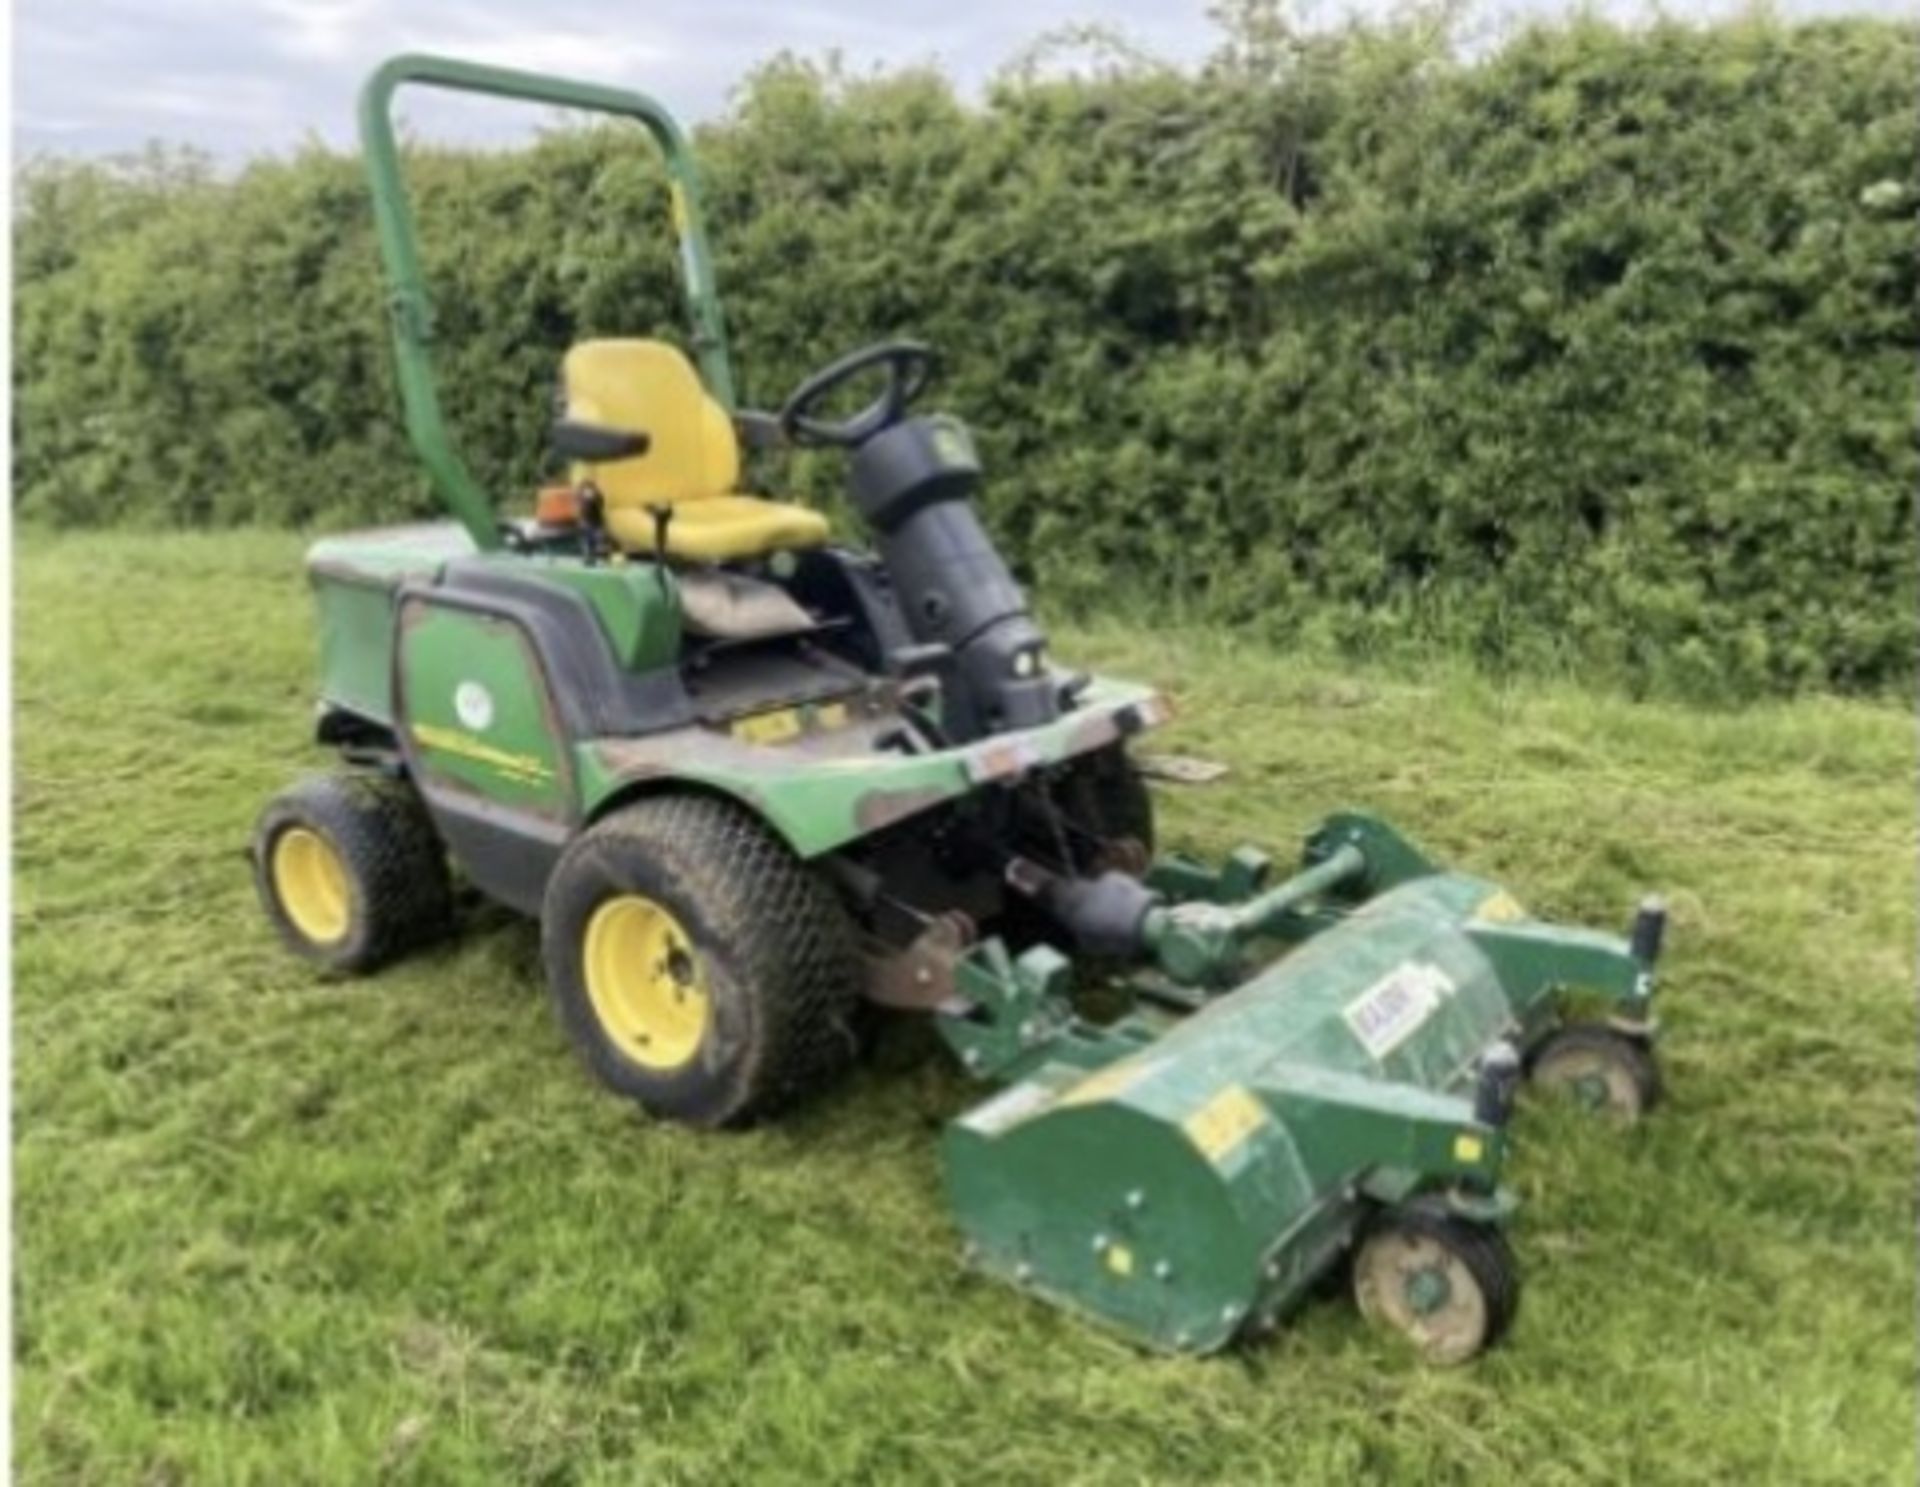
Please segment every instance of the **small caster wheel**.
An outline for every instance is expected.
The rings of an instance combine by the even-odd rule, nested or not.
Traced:
[[[1654,1052],[1645,1043],[1615,1029],[1598,1025],[1578,1024],[1553,1032],[1538,1045],[1529,1061],[1529,1079],[1537,1087],[1628,1125],[1636,1123],[1658,1103],[1664,1089]]]
[[[1389,1327],[1409,1340],[1426,1363],[1447,1367],[1467,1362],[1498,1342],[1511,1327],[1521,1298],[1518,1266],[1500,1229],[1418,1203],[1384,1213],[1365,1235],[1353,1262],[1353,1290],[1360,1312],[1373,1325]]]

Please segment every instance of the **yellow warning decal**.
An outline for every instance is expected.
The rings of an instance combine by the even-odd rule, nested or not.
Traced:
[[[1456,1135],[1453,1146],[1453,1154],[1455,1161],[1465,1165],[1475,1165],[1483,1160],[1485,1153],[1484,1141],[1478,1135],[1464,1132]]]
[[[463,732],[433,725],[413,724],[411,731],[420,746],[485,764],[518,781],[536,783],[552,779],[552,769],[534,755],[512,753],[487,744]]]
[[[1479,921],[1493,923],[1510,923],[1525,920],[1528,916],[1523,906],[1507,891],[1500,889],[1481,902],[1474,912],[1473,918]]]
[[[1118,1276],[1129,1277],[1133,1273],[1134,1265],[1133,1253],[1129,1247],[1117,1243],[1109,1246],[1105,1253],[1105,1264],[1109,1271]]]
[[[796,707],[781,708],[765,711],[735,720],[730,727],[731,735],[740,742],[769,747],[784,744],[809,731],[829,732],[848,727],[856,718],[847,703],[836,701]],[[863,767],[866,761],[858,761]]]
[[[737,720],[731,727],[733,736],[743,742],[758,745],[777,745],[798,737],[803,731],[802,719],[797,709],[787,708],[757,714]]]
[[[1232,1085],[1214,1097],[1184,1122],[1183,1129],[1199,1151],[1217,1166],[1269,1120],[1265,1106],[1243,1086]]]

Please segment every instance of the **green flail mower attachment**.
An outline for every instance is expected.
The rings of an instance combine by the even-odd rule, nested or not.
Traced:
[[[1300,872],[1269,888],[1265,857],[1243,848],[1218,872],[1175,858],[1148,875],[1156,900],[1132,928],[1134,1010],[1101,1027],[1070,1010],[1071,962],[1046,946],[1013,958],[997,940],[972,948],[956,967],[954,1012],[940,1024],[967,1069],[1008,1086],[952,1124],[944,1142],[948,1190],[978,1266],[1162,1350],[1202,1353],[1276,1326],[1320,1277],[1351,1253],[1355,1293],[1367,1314],[1408,1334],[1431,1362],[1460,1362],[1498,1339],[1518,1304],[1517,1274],[1501,1233],[1514,1201],[1499,1183],[1516,1086],[1524,1072],[1624,1118],[1636,1117],[1657,1095],[1651,1002],[1665,913],[1656,900],[1643,904],[1629,940],[1537,922],[1495,884],[1439,869],[1392,829],[1367,815],[1339,814],[1310,835]],[[1607,1023],[1562,1023],[1559,993],[1579,991],[1612,1003]]]

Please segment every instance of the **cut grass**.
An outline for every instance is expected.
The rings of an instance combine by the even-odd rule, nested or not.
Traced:
[[[1542,914],[1616,925],[1648,886],[1674,902],[1665,1012],[1671,1101],[1651,1124],[1623,1136],[1554,1110],[1526,1110],[1511,1179],[1525,1201],[1516,1236],[1529,1290],[1511,1344],[1465,1371],[1429,1372],[1329,1299],[1268,1345],[1208,1362],[1156,1360],[961,1268],[937,1183],[936,1130],[977,1093],[940,1061],[863,1071],[788,1122],[723,1138],[654,1125],[586,1081],[547,1012],[532,925],[470,907],[459,940],[366,982],[322,983],[278,948],[254,902],[241,852],[259,803],[319,757],[309,746],[312,643],[296,538],[246,535],[23,539],[18,572],[15,1014],[17,1475],[25,1482],[685,1481],[1912,1482],[1912,1195],[1915,1112],[1913,723],[1894,707],[1816,700],[1722,713],[1628,704],[1568,687],[1506,691],[1465,673],[1353,676],[1208,636],[1109,623],[1057,638],[1074,660],[1164,683],[1182,709],[1164,744],[1230,763],[1220,785],[1161,794],[1166,837],[1207,853],[1250,838],[1284,849],[1337,804],[1374,806],[1443,857],[1504,881]]]

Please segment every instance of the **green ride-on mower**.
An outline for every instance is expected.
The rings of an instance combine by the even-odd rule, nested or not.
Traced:
[[[807,379],[776,416],[738,408],[688,145],[661,106],[640,94],[433,58],[397,57],[370,79],[361,112],[408,430],[454,521],[328,537],[310,550],[321,632],[319,737],[342,767],[287,790],[262,813],[252,853],[264,906],[290,947],[332,973],[365,973],[449,928],[451,861],[482,894],[537,918],[557,1019],[597,1078],[660,1117],[716,1128],[762,1119],[829,1083],[857,1055],[867,1003],[929,1017],[968,1074],[1001,1087],[951,1123],[942,1142],[947,1188],[974,1264],[1160,1350],[1202,1353],[1274,1328],[1321,1278],[1346,1265],[1361,1309],[1443,1364],[1467,1359],[1502,1336],[1519,1301],[1501,1172],[1517,1085],[1525,1078],[1631,1120],[1658,1097],[1652,998],[1665,914],[1649,900],[1624,938],[1538,922],[1495,884],[1442,868],[1379,819],[1337,813],[1311,832],[1290,876],[1248,847],[1216,865],[1155,853],[1154,809],[1129,743],[1169,714],[1152,688],[1061,668],[971,504],[982,472],[962,422],[914,410],[936,367],[928,348],[900,340],[860,350]],[[690,315],[692,360],[659,340],[589,340],[565,353],[552,449],[569,471],[526,518],[501,522],[451,446],[429,362],[433,331],[389,111],[400,85],[421,84],[599,111],[638,121],[663,149]],[[741,490],[741,446],[840,449],[873,552],[837,541],[820,513]],[[878,393],[851,417],[835,399],[862,378]],[[1604,1018],[1569,1021],[1569,994]]]

